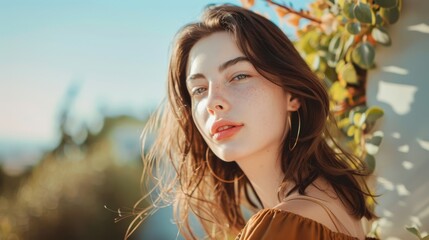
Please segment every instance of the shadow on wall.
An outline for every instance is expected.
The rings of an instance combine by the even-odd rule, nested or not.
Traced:
[[[429,114],[429,81],[428,77],[429,63],[429,16],[426,11],[429,7],[429,1],[413,0],[403,1],[402,14],[398,22],[388,28],[392,38],[392,46],[385,48],[381,47],[377,49],[376,60],[377,68],[369,72],[367,92],[369,105],[378,105],[384,109],[385,115],[378,128],[384,132],[384,140],[377,156],[377,166],[376,170],[379,198],[377,212],[381,218],[380,222],[381,239],[411,239],[412,235],[405,230],[405,226],[417,225],[424,231],[429,231],[429,179],[428,175],[429,163],[429,128],[428,124]]]

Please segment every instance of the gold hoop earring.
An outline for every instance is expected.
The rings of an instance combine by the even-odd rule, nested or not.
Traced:
[[[218,180],[225,183],[235,183],[237,181],[241,180],[244,176],[245,175],[244,173],[239,177],[238,178],[236,177],[232,180],[227,180],[223,179],[215,174],[209,163],[209,148],[207,148],[206,153],[206,163],[210,173],[214,177]]]
[[[289,143],[289,150],[292,151],[293,151],[297,144],[299,137],[300,133],[301,123],[300,115],[299,111],[297,111],[298,117],[298,126],[297,135],[294,143],[292,147],[290,145],[290,140]],[[291,131],[292,127],[292,126],[290,118],[289,119],[290,128],[289,131]]]

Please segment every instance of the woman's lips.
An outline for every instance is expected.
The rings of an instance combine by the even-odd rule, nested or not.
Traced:
[[[229,138],[233,136],[238,132],[240,131],[243,126],[244,125],[235,125],[233,126],[225,126],[221,128],[221,130],[214,133],[212,137],[213,139],[218,141],[223,140]]]

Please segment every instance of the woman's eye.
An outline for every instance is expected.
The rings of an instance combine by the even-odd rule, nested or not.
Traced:
[[[200,88],[196,88],[192,90],[192,95],[195,96],[195,95],[199,95],[203,94],[206,90],[206,88],[204,87],[198,87]]]
[[[244,74],[239,74],[235,76],[235,78],[234,76],[232,80],[242,80],[247,78],[251,76],[250,75]]]

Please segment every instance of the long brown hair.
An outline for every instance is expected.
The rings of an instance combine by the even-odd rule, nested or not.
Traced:
[[[244,202],[256,208],[260,203],[247,177],[239,178],[243,173],[235,162],[224,162],[212,153],[195,126],[191,114],[191,99],[186,87],[186,72],[189,53],[192,48],[199,40],[216,32],[226,31],[232,35],[238,47],[254,66],[260,74],[301,100],[299,112],[301,122],[298,143],[292,152],[289,148],[289,142],[295,142],[299,118],[295,112],[291,117],[291,129],[283,144],[282,153],[282,169],[285,175],[283,182],[292,182],[296,187],[285,193],[285,186],[280,187],[279,196],[285,196],[295,191],[305,195],[305,190],[317,177],[323,177],[330,183],[344,204],[355,217],[372,219],[375,215],[366,204],[365,197],[372,197],[363,179],[367,174],[365,165],[361,160],[341,149],[329,134],[327,120],[329,116],[329,98],[323,85],[301,57],[285,34],[274,24],[264,17],[245,9],[230,5],[208,6],[199,22],[187,25],[180,30],[176,37],[169,67],[168,84],[168,99],[152,118],[143,135],[149,137],[151,131],[155,129],[155,140],[148,151],[144,148],[144,171],[142,179],[145,183],[152,181],[151,191],[146,197],[154,196],[153,191],[157,190],[153,205],[140,211],[130,226],[128,234],[134,231],[148,213],[163,205],[173,204],[175,208],[175,217],[181,233],[188,239],[197,239],[190,226],[189,219],[192,213],[200,221],[209,238],[220,238],[229,234],[236,234],[246,224],[241,208]],[[236,179],[233,183],[220,182],[211,172],[223,179]],[[173,167],[173,172],[163,166],[166,162]]]

